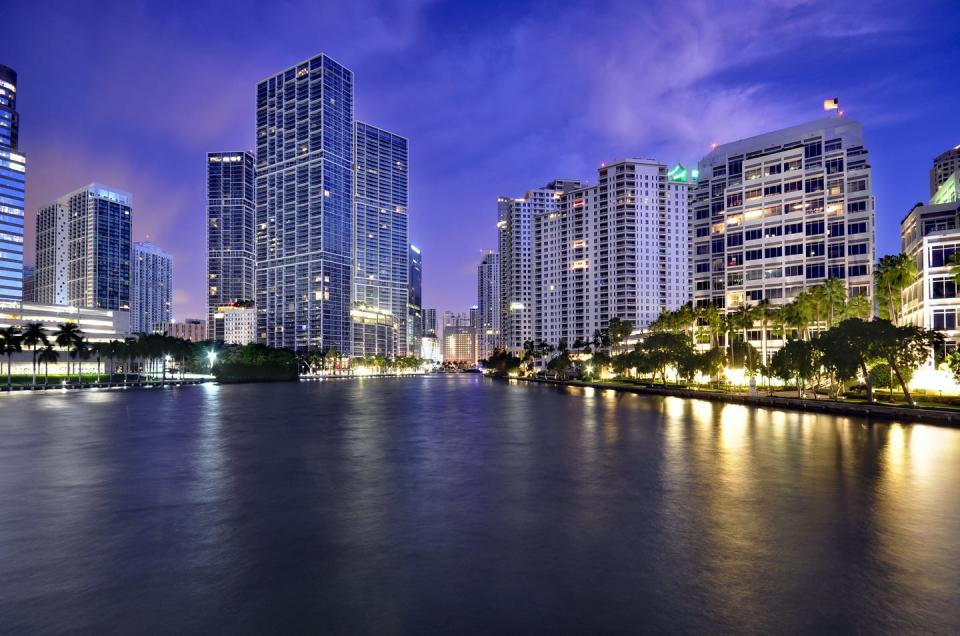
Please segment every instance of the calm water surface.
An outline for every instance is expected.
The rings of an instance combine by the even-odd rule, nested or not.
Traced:
[[[0,632],[289,632],[338,633],[855,632],[960,632],[960,431],[916,425],[904,426],[613,392],[521,385],[464,376],[7,396],[0,397]]]

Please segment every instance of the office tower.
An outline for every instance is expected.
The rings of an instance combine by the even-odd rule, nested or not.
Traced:
[[[960,172],[955,171],[948,180],[943,182],[928,204],[916,204],[900,224],[901,249],[918,267],[918,276],[902,293],[904,305],[903,323],[940,331],[944,337],[944,350],[936,352],[938,363],[945,354],[955,351],[960,340],[960,295],[952,264],[954,257],[960,258],[960,196],[956,181]]]
[[[478,360],[477,335],[477,326],[479,319],[479,313],[475,307],[466,312],[457,312],[445,311],[443,317],[442,348],[443,362],[467,366],[475,366]]]
[[[133,246],[131,305],[130,309],[131,321],[130,331],[134,333],[152,333],[172,320],[172,257],[157,246],[147,242],[135,242]]]
[[[12,69],[0,63],[0,302],[9,301],[16,302],[22,300],[23,254],[26,166],[26,157],[18,150],[19,132],[19,116],[16,109],[17,87],[17,73]]]
[[[553,213],[534,215],[533,270],[534,339],[556,346],[564,339],[569,347],[590,342],[597,331],[607,328],[612,318],[630,321],[637,328],[646,327],[664,311],[677,309],[689,301],[687,182],[670,180],[667,166],[654,160],[627,159],[599,168],[598,185],[565,191]]]
[[[874,260],[874,204],[869,161],[860,123],[839,117],[816,121],[719,146],[701,160],[692,209],[694,275],[694,298],[697,306],[713,304],[726,312],[765,299],[776,305],[791,301],[803,290],[832,278],[844,279],[851,296],[862,295],[872,299],[872,264]],[[759,341],[759,331],[750,339]]]
[[[354,250],[355,268],[353,282],[353,355],[407,356],[408,258],[409,253],[407,212],[408,196],[408,143],[405,138],[363,122],[356,122],[355,152],[356,156]]]
[[[255,244],[254,157],[250,152],[212,152],[207,154],[207,299],[208,333],[211,340],[224,341],[223,308],[252,304],[255,296]]]
[[[23,270],[23,302],[33,303],[36,302],[36,266],[24,265]]]
[[[303,351],[330,348],[347,355],[351,350],[351,309],[353,254],[353,167],[354,157],[353,72],[322,54],[287,69],[257,84],[256,222],[256,305],[258,312],[258,341],[271,346]]]
[[[483,252],[482,258],[477,270],[477,304],[479,316],[478,333],[478,358],[483,359],[488,358],[499,344],[501,312],[500,303],[500,261],[498,253],[492,250]]]
[[[438,334],[438,328],[436,310],[435,308],[424,308],[424,334],[435,336]]]
[[[171,321],[161,325],[158,330],[169,336],[197,342],[202,342],[207,340],[207,323],[206,319],[188,318],[181,321]]]
[[[38,303],[130,311],[132,195],[97,183],[93,183],[66,195],[39,209],[37,216],[37,295]]]
[[[422,255],[420,249],[410,244],[408,263],[408,296],[407,319],[407,341],[408,355],[419,357],[421,353],[421,342],[424,331],[422,299]]]
[[[960,144],[941,154],[934,159],[934,164],[930,171],[930,196],[934,197],[941,185],[954,173],[960,170]]]
[[[500,257],[501,281],[501,342],[507,350],[516,353],[524,351],[524,343],[533,339],[534,317],[532,250],[533,217],[555,210],[563,193],[584,186],[579,181],[567,180],[554,180],[542,188],[529,191],[523,198],[508,198],[502,197],[498,199],[498,250]]]

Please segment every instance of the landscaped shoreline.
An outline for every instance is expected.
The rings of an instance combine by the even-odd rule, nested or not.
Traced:
[[[760,395],[731,394],[713,390],[631,385],[600,381],[562,380],[518,377],[509,379],[545,384],[612,390],[632,393],[697,399],[805,412],[812,412],[905,422],[960,427],[960,411],[941,409],[900,407],[866,403],[844,402],[826,399],[819,400]]]

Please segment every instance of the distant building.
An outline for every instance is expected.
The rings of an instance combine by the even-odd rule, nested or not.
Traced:
[[[22,301],[24,224],[26,170],[26,157],[19,149],[19,116],[16,108],[17,94],[17,72],[0,63],[0,302],[17,302]]]
[[[218,308],[243,303],[252,303],[255,295],[255,243],[254,157],[250,152],[235,151],[231,152],[211,152],[207,154],[207,296],[208,332],[211,340],[224,341],[223,321],[217,318]]]
[[[424,308],[424,335],[438,336],[437,310],[435,308]]]
[[[226,309],[223,314],[223,327],[224,337],[223,341],[225,344],[244,345],[256,342],[256,335],[257,313],[255,307],[232,307]]]
[[[36,298],[36,270],[35,266],[28,265],[24,265],[23,270],[23,302],[28,303],[34,303]]]
[[[439,363],[443,360],[441,343],[438,337],[433,333],[424,335],[421,340],[421,349],[419,357],[424,360],[428,360]]]
[[[949,179],[942,181],[930,204],[917,204],[901,222],[901,251],[907,254],[918,265],[919,277],[903,291],[904,323],[942,332],[945,340],[945,351],[937,352],[938,357],[956,350],[960,339],[960,295],[950,261],[955,257],[960,258],[960,195]],[[955,180],[960,173],[955,171],[951,176]]]
[[[170,322],[172,318],[172,257],[157,246],[148,242],[135,242],[133,248],[131,320],[131,333],[152,333],[157,326]]]
[[[132,195],[95,182],[66,195],[39,209],[37,216],[37,298],[41,303],[130,311]]]
[[[524,343],[534,338],[533,251],[533,220],[535,216],[555,210],[564,192],[582,187],[582,182],[570,180],[554,180],[542,188],[529,191],[521,198],[499,197],[498,202],[498,247],[501,277],[500,293],[501,325],[501,339],[504,347],[513,353],[523,351]]]
[[[421,340],[424,334],[424,321],[422,303],[422,257],[420,249],[410,244],[408,271],[408,284],[407,331],[408,354],[419,357],[421,353]]]
[[[369,124],[357,121],[355,131],[355,153],[356,157],[354,250],[355,266],[353,281],[353,355],[407,356],[408,270],[409,253],[407,208],[408,202],[408,141],[403,137]]]
[[[442,354],[444,362],[468,365],[475,365],[478,360],[478,352],[477,339],[479,312],[474,308],[467,312],[444,312],[442,339]]]
[[[178,322],[172,321],[163,325],[161,331],[172,337],[184,339],[194,342],[202,342],[207,340],[207,321],[202,319],[191,319],[189,318]]]
[[[942,184],[952,175],[960,169],[960,145],[957,145],[938,156],[934,159],[933,166],[930,171],[930,198],[934,197]]]
[[[500,261],[498,253],[492,250],[484,252],[477,270],[477,303],[479,315],[478,334],[478,357],[483,360],[489,357],[500,342],[501,307],[500,302]]]

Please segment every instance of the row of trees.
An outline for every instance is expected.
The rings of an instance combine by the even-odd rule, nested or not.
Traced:
[[[12,355],[27,350],[32,354],[32,384],[36,386],[39,364],[44,366],[44,385],[49,384],[49,364],[58,362],[63,354],[67,355],[67,377],[71,378],[75,372],[78,383],[82,382],[84,362],[96,361],[96,380],[99,384],[104,373],[111,377],[118,373],[118,364],[126,382],[135,368],[142,372],[160,374],[162,383],[167,380],[168,362],[176,360],[181,377],[187,365],[187,361],[194,353],[195,344],[191,341],[160,334],[143,334],[127,339],[93,343],[87,339],[76,323],[60,323],[52,333],[41,323],[29,323],[22,329],[12,326],[0,330],[0,355],[5,356],[7,364],[7,385],[9,390],[12,384]]]

